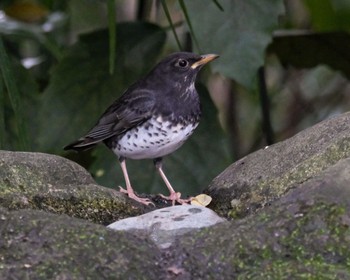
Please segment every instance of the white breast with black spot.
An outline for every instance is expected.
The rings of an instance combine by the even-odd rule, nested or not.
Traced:
[[[162,157],[173,152],[178,149],[193,132],[199,123],[184,125],[180,123],[174,124],[168,121],[163,121],[162,117],[153,118],[142,125],[134,128],[126,132],[118,142],[116,146],[113,150],[116,155],[132,159],[142,159]]]

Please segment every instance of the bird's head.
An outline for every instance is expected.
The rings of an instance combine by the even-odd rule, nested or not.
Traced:
[[[197,74],[202,67],[209,62],[219,57],[218,55],[214,54],[198,55],[193,53],[187,52],[179,52],[171,54],[158,63],[154,70],[154,71],[158,77],[163,77],[167,80],[171,80],[173,83],[182,84],[190,84],[194,83]]]

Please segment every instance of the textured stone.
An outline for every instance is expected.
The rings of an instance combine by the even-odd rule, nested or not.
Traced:
[[[350,156],[350,113],[346,113],[322,122],[297,134],[293,137],[248,155],[234,163],[213,180],[211,184],[205,191],[208,195],[212,196],[213,200],[209,207],[224,216],[232,218],[241,218],[256,211],[258,209],[268,205],[291,189],[296,187],[313,177],[321,173],[326,169],[335,164],[340,160]]]
[[[150,279],[164,279],[166,273],[164,269],[157,265],[161,259],[161,254],[155,245],[151,242],[128,233],[111,231],[102,226],[64,215],[57,215],[41,211],[28,209],[24,210],[10,211],[0,207],[0,279],[34,279],[38,280],[55,279],[145,279],[145,275]]]
[[[38,209],[60,214],[64,213],[75,217],[87,219],[102,224],[108,224],[116,220],[144,213],[145,209],[141,204],[134,203],[125,196],[114,190],[97,185],[87,171],[76,163],[61,157],[54,155],[39,153],[0,151],[0,206],[10,209],[21,209],[25,208]]]
[[[209,209],[204,207],[187,205],[182,205],[180,206],[174,206],[156,210],[140,216],[120,220],[108,226],[109,228],[120,231],[128,231],[133,232],[137,231],[141,236],[147,236],[157,244],[161,248],[167,248],[178,238],[180,238],[184,233],[193,232],[198,229],[215,225],[215,224],[224,222],[225,220],[219,217],[216,213]]]
[[[169,249],[170,254],[165,263],[174,270],[181,273],[181,279],[350,279],[350,173],[350,158],[338,163],[296,189],[291,190],[284,197],[258,212],[243,219],[217,225],[192,234],[185,235]]]

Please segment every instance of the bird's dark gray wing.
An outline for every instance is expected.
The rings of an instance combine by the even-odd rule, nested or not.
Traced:
[[[125,94],[111,105],[102,115],[97,123],[85,136],[70,144],[63,148],[67,150],[71,149],[75,150],[83,150],[91,148],[100,142],[114,136],[123,134],[128,130],[146,121],[151,117],[155,102],[153,95],[146,90],[131,94]]]

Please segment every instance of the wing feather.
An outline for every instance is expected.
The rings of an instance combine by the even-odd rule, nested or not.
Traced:
[[[151,118],[155,104],[153,96],[149,91],[145,90],[143,91],[133,92],[132,95],[125,94],[111,105],[102,115],[95,126],[83,137],[63,148],[66,150],[72,149],[75,150],[83,150],[91,148],[97,144],[113,136],[120,135]]]

